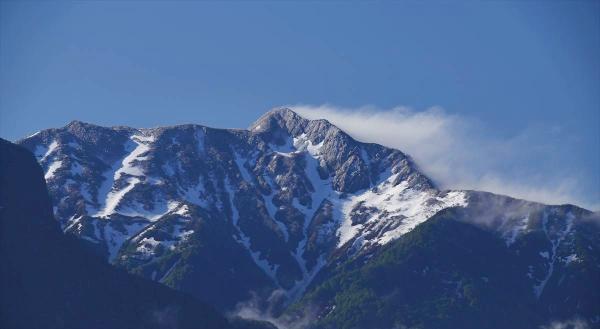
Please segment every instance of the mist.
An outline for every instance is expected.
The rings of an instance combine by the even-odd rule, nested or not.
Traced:
[[[419,111],[401,106],[388,109],[382,109],[373,107],[343,108],[330,105],[290,105],[292,109],[308,119],[326,119],[358,140],[365,142],[373,142],[401,150],[411,156],[425,173],[433,179],[441,189],[468,189],[481,190],[548,204],[561,204],[570,203],[593,210],[600,210],[600,192],[596,186],[591,191],[586,188],[589,179],[578,164],[568,160],[569,148],[574,141],[558,126],[531,126],[511,136],[498,136],[483,123],[475,119],[449,113],[439,106]]]
[[[289,301],[286,291],[280,289],[272,292],[268,298],[263,299],[256,295],[246,301],[237,304],[234,311],[230,312],[230,316],[239,317],[245,319],[263,321],[268,322],[280,329],[304,329],[316,321],[316,307],[308,306],[303,307],[301,314],[282,314],[282,311]]]

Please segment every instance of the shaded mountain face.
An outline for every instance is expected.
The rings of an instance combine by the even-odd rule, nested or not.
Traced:
[[[514,210],[525,206],[530,211],[524,225],[515,226],[520,231],[513,240],[514,228],[499,235],[498,229],[507,224],[501,217],[490,218],[489,213],[469,208],[451,208],[440,211],[430,219],[374,255],[360,256],[329,270],[299,302],[288,309],[283,318],[293,319],[305,316],[308,309],[314,317],[309,328],[536,328],[550,327],[571,328],[565,324],[580,324],[575,328],[594,328],[599,326],[600,294],[600,219],[597,215],[572,206],[530,208],[521,201],[490,195],[480,195],[477,197],[492,198]]]
[[[279,295],[284,305],[296,301],[336,274],[339,268],[377,257],[390,246],[401,242],[404,236],[442,210],[452,208],[464,209],[459,222],[488,234],[509,254],[524,241],[533,240],[520,258],[525,265],[519,268],[524,293],[538,301],[568,286],[573,279],[568,276],[559,281],[567,268],[577,273],[580,264],[597,271],[598,259],[585,256],[579,241],[598,240],[598,231],[579,225],[591,218],[591,213],[576,207],[547,206],[482,192],[466,191],[441,191],[419,170],[408,156],[399,151],[378,145],[358,142],[325,120],[307,120],[287,109],[278,109],[267,113],[247,130],[216,129],[195,125],[142,129],[123,127],[106,128],[75,121],[63,128],[45,130],[18,142],[33,152],[44,169],[56,217],[65,233],[74,235],[112,263],[129,271],[189,293],[222,309],[231,309],[239,302],[258,296],[264,300]],[[588,306],[598,301],[584,294],[570,297]],[[597,244],[590,244],[587,254],[598,254]],[[570,307],[568,314],[591,314]]]
[[[31,153],[21,147],[0,139],[0,258],[2,262],[0,269],[0,327],[7,328],[231,328],[227,321],[214,310],[186,295],[145,279],[133,276],[111,266],[89,251],[83,249],[77,240],[62,233],[52,215],[52,208],[40,167]]]

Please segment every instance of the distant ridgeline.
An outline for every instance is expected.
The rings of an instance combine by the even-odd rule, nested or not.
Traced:
[[[17,143],[31,151],[42,166],[52,202],[54,216],[67,236],[77,236],[81,249],[90,249],[117,267],[189,294],[221,310],[297,328],[528,328],[557,323],[585,323],[592,327],[600,326],[600,215],[572,205],[550,206],[479,191],[439,190],[406,153],[379,145],[359,142],[325,120],[307,120],[288,109],[276,109],[265,114],[248,129],[217,129],[196,125],[186,125],[145,129],[122,127],[102,127],[75,121],[62,128],[44,130]]]

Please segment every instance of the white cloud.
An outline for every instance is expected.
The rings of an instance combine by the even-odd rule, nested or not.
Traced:
[[[583,190],[581,182],[585,179],[577,164],[568,162],[568,141],[558,127],[533,126],[511,136],[503,137],[488,129],[480,122],[474,119],[451,114],[438,107],[417,111],[404,107],[385,109],[366,107],[350,109],[326,105],[317,106],[305,105],[288,106],[308,119],[326,119],[359,140],[377,143],[398,149],[412,156],[425,173],[443,188],[483,190],[550,204],[572,203],[591,209],[600,209],[599,202]]]

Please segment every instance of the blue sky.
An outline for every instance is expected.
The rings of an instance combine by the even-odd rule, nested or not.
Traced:
[[[488,157],[507,147],[506,156],[488,165],[482,162],[471,168],[472,154],[461,159],[464,172],[478,172],[471,180],[478,182],[488,169],[499,180],[510,180],[533,189],[563,195],[563,199],[537,197],[542,201],[569,201],[592,206],[600,204],[600,2],[466,2],[462,3],[314,2],[214,2],[0,2],[0,137],[14,140],[44,128],[62,126],[74,119],[105,125],[127,125],[143,127],[192,122],[218,127],[246,127],[271,106],[304,104],[304,110],[313,115],[376,115],[393,113],[389,120],[403,120],[431,112],[430,107],[438,107],[437,118],[453,122],[445,129],[462,132],[448,152],[471,148]],[[432,161],[431,155],[408,143],[418,161]],[[454,183],[442,174],[439,179],[453,186],[491,188],[486,185]],[[408,107],[411,115],[393,115],[399,106]],[[381,141],[377,135],[362,134],[360,138]],[[451,158],[438,149],[438,162]],[[439,143],[435,138],[422,143]],[[438,136],[448,138],[448,130]],[[485,141],[474,146],[472,140]]]

